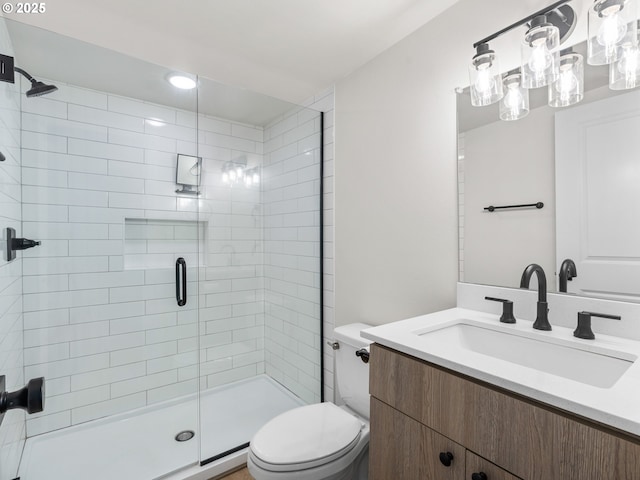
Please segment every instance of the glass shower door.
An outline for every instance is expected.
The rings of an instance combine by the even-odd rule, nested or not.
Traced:
[[[198,154],[203,160],[203,168],[199,218],[205,229],[204,262],[200,283],[200,379],[201,463],[212,462],[243,449],[258,429],[276,415],[299,406],[320,401],[321,350],[320,241],[320,159],[321,113],[262,95],[200,79],[198,103]]]
[[[45,376],[47,395],[44,412],[26,418],[27,441],[20,474],[22,479],[69,479],[156,478],[199,461],[198,402],[198,265],[205,231],[198,219],[197,183],[200,175],[196,147],[196,90],[179,90],[169,83],[170,70],[69,38],[15,22],[6,21],[15,52],[15,64],[43,82],[56,85],[58,90],[39,97],[21,96],[22,145],[21,158],[22,192],[22,224],[18,236],[41,241],[41,245],[18,253],[23,264],[24,358],[26,379]],[[32,86],[22,79],[23,93]]]

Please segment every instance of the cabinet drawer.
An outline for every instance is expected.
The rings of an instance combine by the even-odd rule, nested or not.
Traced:
[[[375,344],[371,349],[370,391],[373,396],[494,463],[526,480],[640,480],[640,440],[570,415],[559,410],[536,403],[494,388],[487,384],[472,380],[428,363]]]
[[[465,449],[461,446],[437,433],[376,399],[371,398],[371,422],[370,449],[370,480],[462,480],[465,474]],[[452,454],[451,465],[447,467],[439,460],[440,452]]]
[[[465,480],[472,480],[474,473],[478,474],[483,473],[486,475],[487,480],[520,480],[519,478],[502,469],[482,458],[467,450],[466,453],[466,473]]]

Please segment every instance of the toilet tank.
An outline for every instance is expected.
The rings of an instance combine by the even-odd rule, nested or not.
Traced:
[[[336,395],[337,404],[345,404],[357,413],[368,419],[370,410],[369,391],[369,364],[362,361],[361,357],[356,356],[356,352],[364,348],[368,351],[371,341],[361,337],[359,332],[372,326],[363,323],[356,323],[334,328],[334,338],[340,346],[335,352],[335,374],[337,390]]]

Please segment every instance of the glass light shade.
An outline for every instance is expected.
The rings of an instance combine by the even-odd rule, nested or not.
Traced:
[[[589,9],[588,20],[588,64],[593,65],[602,65],[609,64],[620,58],[624,45],[637,45],[637,28],[638,0],[596,0]]]
[[[521,82],[521,73],[515,73],[505,77],[504,82],[504,96],[500,102],[499,109],[499,115],[501,120],[506,121],[512,121],[520,119],[526,116],[530,112],[529,101],[529,90],[522,87]]]
[[[482,44],[477,48],[478,53],[473,58],[469,69],[471,102],[473,106],[486,106],[498,102],[503,96],[503,87],[499,65],[494,51],[490,51],[487,44]]]
[[[584,97],[584,61],[582,55],[575,53],[568,53],[560,57],[560,73],[558,79],[548,87],[549,106],[554,107],[566,107],[580,102]]]
[[[548,85],[554,82],[557,78],[559,74],[559,54],[560,36],[559,29],[553,25],[545,23],[533,24],[532,21],[532,26],[527,32],[521,45],[521,60],[522,84],[524,88],[536,88]]]
[[[612,90],[619,90],[632,89],[640,86],[640,46],[627,45],[623,47],[620,58],[616,61],[610,64],[609,81],[609,85]]]

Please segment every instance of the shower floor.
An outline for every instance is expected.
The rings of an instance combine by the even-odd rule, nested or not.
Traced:
[[[301,406],[303,402],[266,375],[256,377],[203,392],[200,404],[203,432],[199,432],[197,398],[193,396],[94,421],[27,439],[20,470],[20,480],[73,480],[154,479],[161,478],[246,443],[263,424],[280,413]],[[176,442],[174,436],[182,430],[192,430],[196,432],[195,438],[185,442]],[[191,478],[191,473],[182,477],[177,473],[170,478]]]

